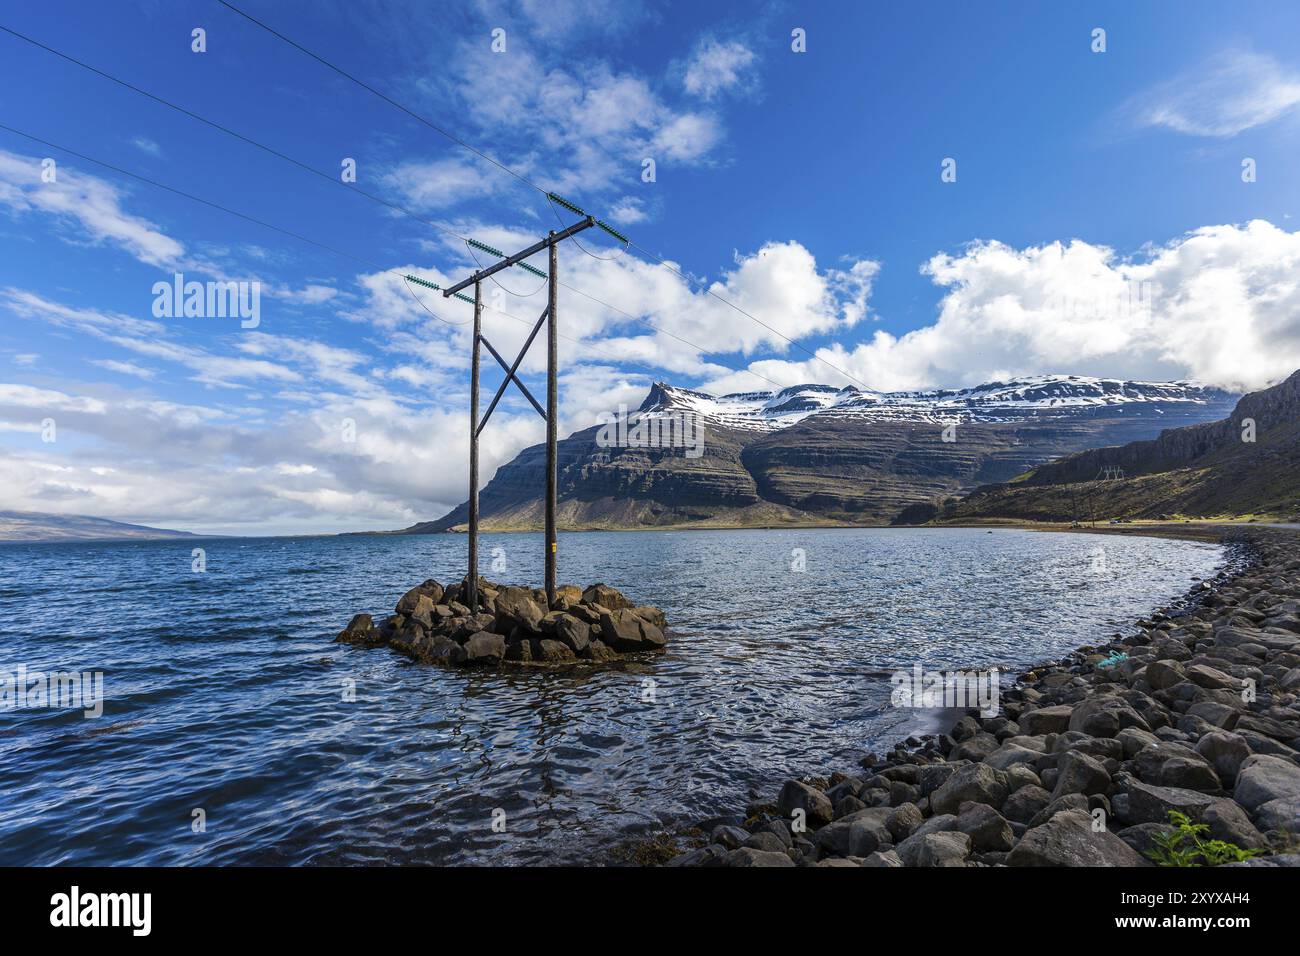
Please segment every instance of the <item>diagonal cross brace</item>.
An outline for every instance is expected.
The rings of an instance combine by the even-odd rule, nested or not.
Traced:
[[[480,335],[480,340],[488,349],[506,373],[506,377],[502,382],[477,428],[476,436],[482,431],[509,383],[513,381],[541,416],[545,419],[547,414],[517,376],[516,371],[549,314],[549,306],[541,315],[512,365],[508,367],[500,355],[485,337]]]

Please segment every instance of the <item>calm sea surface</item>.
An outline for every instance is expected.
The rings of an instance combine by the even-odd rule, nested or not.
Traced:
[[[889,707],[889,673],[911,665],[1020,668],[1112,634],[1217,570],[1225,559],[1219,547],[1181,541],[1010,531],[881,530],[582,533],[561,536],[561,580],[584,584],[601,579],[666,610],[675,633],[665,657],[620,669],[450,671],[409,662],[385,649],[359,650],[330,642],[355,611],[387,612],[404,590],[429,576],[447,582],[463,573],[463,536],[287,538],[93,544],[0,545],[0,669],[103,671],[104,716],[65,709],[0,709],[0,864],[268,864],[605,862],[614,844],[738,809],[753,795],[771,796],[785,775],[854,766],[858,757],[932,724],[933,716]],[[539,535],[486,535],[482,547],[487,577],[540,585],[541,540]],[[195,545],[206,548],[207,572],[190,570]],[[195,810],[203,810],[205,832],[194,832]],[[790,570],[802,551],[806,571]]]

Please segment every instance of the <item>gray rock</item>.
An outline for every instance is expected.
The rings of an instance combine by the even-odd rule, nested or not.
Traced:
[[[1200,754],[1185,744],[1161,741],[1145,748],[1137,754],[1133,761],[1134,770],[1142,781],[1162,786],[1216,793],[1221,791],[1220,781],[1212,765]]]
[[[505,638],[498,634],[482,631],[472,635],[465,643],[466,663],[487,663],[499,661],[503,658],[505,651]]]
[[[871,853],[864,861],[862,866],[867,867],[887,867],[891,868],[900,867],[904,865],[896,852],[892,850],[887,851]]]
[[[1300,833],[1300,799],[1286,797],[1268,801],[1257,808],[1254,815],[1254,819],[1258,827],[1266,831],[1276,831],[1294,835]]]
[[[1050,733],[1060,733],[1068,730],[1073,707],[1066,705],[1058,705],[1022,712],[1017,721],[1024,734],[1032,736]]]
[[[1072,750],[1063,754],[1058,763],[1058,777],[1052,796],[1054,800],[1071,793],[1087,795],[1098,793],[1104,794],[1109,790],[1111,781],[1109,773],[1099,761],[1085,754]]]
[[[762,830],[770,833],[777,837],[782,844],[784,848],[788,849],[793,846],[793,838],[789,828],[784,821],[777,819],[767,821],[762,826]]]
[[[792,818],[797,810],[804,811],[807,824],[810,828],[830,823],[833,818],[833,808],[830,801],[823,792],[811,786],[795,780],[788,780],[783,786],[778,797],[777,806],[780,813],[787,818]]]
[[[1122,728],[1133,727],[1144,730],[1150,729],[1146,722],[1126,701],[1118,697],[1092,697],[1081,702],[1074,707],[1068,725],[1069,730],[1082,732],[1094,737],[1110,738],[1115,736]]]
[[[1013,835],[1010,823],[994,809],[984,804],[967,803],[963,805],[957,819],[957,829],[970,837],[973,850],[978,852],[1007,851],[1013,847]]]
[[[1095,866],[1099,867],[1144,866],[1149,864],[1140,854],[1116,835],[1106,830],[1093,831],[1091,815],[1083,811],[1067,810],[1055,815],[1045,823],[1029,831],[1011,851],[1006,860],[1008,866]]]
[[[924,818],[916,804],[906,803],[894,809],[886,820],[886,827],[894,843],[899,843],[915,832],[924,822]]]
[[[916,834],[908,838],[897,847],[897,855],[904,865],[912,867],[964,867],[971,851],[971,840],[967,834],[954,830],[934,833]]]
[[[1185,668],[1186,679],[1201,687],[1215,689],[1224,689],[1237,690],[1241,685],[1241,681],[1215,668],[1202,664],[1191,664]]]
[[[666,867],[681,867],[718,866],[725,865],[729,851],[718,845],[710,845],[705,847],[677,855],[666,863]]]
[[[577,654],[581,654],[587,650],[591,641],[591,625],[584,621],[570,614],[561,614],[555,620],[554,638],[567,646]]]
[[[640,617],[630,610],[613,610],[600,614],[601,640],[618,652],[655,651],[662,650],[666,645],[666,640],[660,628]]]
[[[1046,823],[1058,813],[1070,810],[1075,810],[1087,813],[1090,809],[1089,798],[1081,793],[1067,793],[1055,799],[1029,822],[1028,828],[1033,829]]]
[[[1018,789],[1010,795],[1000,808],[1002,815],[1011,821],[1026,824],[1051,803],[1051,794],[1040,786],[1030,785]]]
[[[1198,822],[1210,826],[1209,835],[1212,839],[1222,840],[1247,849],[1267,849],[1268,842],[1251,821],[1248,815],[1235,801],[1228,799],[1218,799],[1206,808]]]
[[[1237,734],[1225,731],[1216,731],[1205,735],[1196,743],[1195,751],[1209,762],[1223,783],[1229,786],[1233,785],[1242,763],[1251,755],[1251,751],[1244,738]]]
[[[743,845],[754,849],[769,852],[785,853],[788,848],[777,835],[765,830],[761,830],[755,833],[748,835]]]
[[[785,852],[766,851],[755,849],[751,847],[741,847],[730,852],[727,857],[726,862],[727,867],[791,867],[795,865]]]
[[[1146,666],[1144,674],[1146,682],[1153,688],[1157,690],[1163,690],[1174,686],[1184,680],[1184,673],[1182,665],[1176,660],[1165,659],[1152,662]]]
[[[1194,819],[1199,819],[1202,813],[1217,798],[1197,791],[1148,784],[1132,778],[1127,784],[1127,811],[1124,817],[1132,824],[1151,822],[1167,824],[1169,820],[1168,812],[1172,810],[1183,813]]]
[[[506,628],[518,627],[533,633],[539,633],[540,626],[544,613],[535,600],[531,589],[520,587],[510,586],[500,589],[496,597],[495,604],[497,622]]]
[[[929,796],[933,814],[955,813],[963,802],[969,801],[988,804],[996,808],[1001,806],[1008,796],[1008,789],[1005,776],[1001,771],[981,763],[965,765],[958,770],[938,789]]]
[[[1010,742],[1004,742],[998,749],[990,754],[984,761],[988,765],[996,769],[1005,771],[1016,765],[1025,765],[1034,766],[1037,760],[1043,756],[1041,752],[1032,750]]]
[[[722,846],[729,850],[738,848],[746,843],[750,836],[748,832],[736,826],[720,825],[714,828],[710,836],[711,842]]]
[[[1248,810],[1255,811],[1266,803],[1276,800],[1300,800],[1300,767],[1288,760],[1278,757],[1266,755],[1252,755],[1243,762],[1238,773],[1233,795],[1235,800]]]

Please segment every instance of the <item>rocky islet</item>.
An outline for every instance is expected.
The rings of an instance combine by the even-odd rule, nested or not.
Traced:
[[[334,640],[362,647],[386,646],[420,662],[457,666],[511,664],[534,665],[616,661],[627,655],[662,653],[666,646],[666,618],[660,608],[636,605],[616,589],[600,582],[583,590],[574,585],[558,586],[554,603],[549,605],[544,590],[498,584],[479,578],[474,608],[467,605],[468,589],[463,581],[445,588],[432,578],[410,589],[397,602],[394,613],[375,624],[372,614],[356,614]]]

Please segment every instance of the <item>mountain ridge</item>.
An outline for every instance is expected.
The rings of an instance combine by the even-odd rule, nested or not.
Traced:
[[[932,516],[944,521],[999,519],[1047,521],[1106,520],[1300,515],[1300,374],[1299,370],[1276,385],[1243,396],[1223,420],[1164,430],[1153,439],[1084,451],[1036,467],[1014,481],[976,489],[969,496]]]
[[[0,510],[0,543],[115,540],[153,540],[179,538],[196,538],[201,536],[188,532],[156,528],[90,516],[24,511]]]
[[[1235,397],[1223,391],[1190,383],[1146,383],[1063,375],[1032,377],[965,388],[907,392],[884,392],[810,384],[720,396],[657,382],[627,419],[634,424],[690,414],[703,423],[705,441],[694,457],[685,446],[610,445],[608,424],[579,430],[558,443],[558,521],[560,528],[731,527],[820,524],[886,525],[908,507],[960,495],[981,485],[1007,480],[1051,459],[1092,447],[1154,436],[1168,424],[1194,424],[1223,416]],[[482,530],[536,530],[542,526],[545,447],[535,444],[501,467],[479,494]],[[410,525],[403,533],[433,533],[461,528],[468,519],[464,502],[439,519]]]

